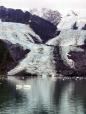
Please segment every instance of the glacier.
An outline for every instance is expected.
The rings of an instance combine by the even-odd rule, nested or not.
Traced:
[[[60,51],[61,58],[64,62],[65,65],[71,67],[69,68],[73,68],[76,72],[83,72],[83,74],[85,73],[86,63],[86,47],[85,49],[86,43],[85,44],[86,38],[86,30],[83,30],[84,25],[85,27],[85,22],[81,21],[78,16],[72,13],[73,14],[68,15],[62,19],[59,25],[58,24],[58,29],[61,30],[60,35],[50,40],[46,43],[48,45],[59,46],[60,48],[59,52]],[[73,29],[73,27],[76,22],[77,24],[77,30],[75,29]],[[84,48],[81,47],[85,46],[84,47]],[[72,54],[74,55],[71,55]],[[74,58],[75,57],[77,58]]]
[[[8,41],[12,43],[13,45],[17,44],[23,47],[24,51],[25,50],[27,49],[31,51],[28,53],[27,54],[23,60],[19,61],[19,63],[17,67],[12,70],[8,72],[8,75],[13,75],[21,71],[25,70],[25,72],[30,72],[28,73],[40,75],[45,74],[53,75],[54,74],[56,75],[55,71],[53,70],[55,70],[55,66],[53,60],[52,62],[53,58],[53,49],[55,49],[50,46],[48,46],[44,44],[42,44],[42,41],[40,37],[31,29],[29,25],[22,24],[18,23],[6,22],[0,22],[0,39],[6,43],[8,43]],[[35,44],[35,40],[36,38],[36,42]],[[32,38],[34,37],[35,39]],[[37,43],[38,40],[38,45]]]
[[[24,49],[24,50],[26,49],[30,50],[21,61],[18,62],[17,66],[9,71],[8,71],[7,75],[20,75],[22,71],[23,72],[26,72],[27,74],[47,76],[58,76],[58,74],[67,75],[72,75],[72,76],[76,74],[77,75],[86,74],[86,47],[85,49],[86,43],[86,30],[81,29],[84,27],[85,23],[80,21],[76,15],[72,13],[73,14],[68,15],[65,17],[63,17],[61,21],[57,27],[60,31],[60,34],[57,36],[49,40],[44,44],[41,39],[33,30],[29,25],[17,23],[5,22],[0,22],[0,39],[3,40],[11,42],[13,44],[17,44],[21,45]],[[73,27],[76,22],[77,26],[77,29],[74,29]],[[36,43],[35,41],[36,39]]]

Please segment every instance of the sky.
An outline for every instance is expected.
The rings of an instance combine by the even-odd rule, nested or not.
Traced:
[[[49,8],[60,11],[60,12],[64,14],[66,12],[70,10],[74,10],[80,13],[80,12],[84,15],[85,14],[86,6],[86,0],[0,0],[0,7],[2,5],[8,7],[17,9],[18,8],[25,10],[33,9],[34,8],[38,8],[38,9],[42,8],[46,7],[44,8]]]

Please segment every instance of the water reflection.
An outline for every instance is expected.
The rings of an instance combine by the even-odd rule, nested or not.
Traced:
[[[60,80],[52,78],[31,78],[27,80],[23,80],[25,81],[12,77],[11,77],[6,81],[5,81],[1,84],[0,85],[0,114],[68,114],[86,114],[86,93],[85,89],[86,85],[86,80],[76,80],[78,81],[72,80]],[[18,89],[16,89],[16,85],[20,85],[18,84],[22,85],[22,88]],[[24,88],[26,84],[27,88],[29,84],[30,88],[29,89]]]

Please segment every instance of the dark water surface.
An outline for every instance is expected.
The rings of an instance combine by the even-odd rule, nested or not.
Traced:
[[[30,78],[27,80],[22,81],[22,80],[11,77],[9,77],[7,81],[5,81],[2,83],[0,83],[0,114],[86,114],[86,80],[59,80],[55,78]]]

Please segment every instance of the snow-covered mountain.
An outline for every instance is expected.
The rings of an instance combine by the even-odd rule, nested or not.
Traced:
[[[82,29],[86,23],[86,18],[81,18],[80,15],[73,11],[70,11],[67,15],[63,16],[58,26],[57,26],[59,30],[66,29],[75,29],[73,28],[78,29],[76,28],[81,29]]]
[[[77,14],[76,15],[73,11],[72,13],[72,17],[71,14],[66,16],[68,17],[63,17],[58,27],[60,30],[60,34],[54,38],[51,38],[53,39],[47,41],[46,44],[44,43],[43,42],[41,39],[33,30],[29,25],[17,23],[7,22],[0,22],[0,39],[6,43],[7,45],[9,41],[14,46],[17,44],[22,47],[25,52],[26,50],[26,53],[21,60],[17,62],[17,66],[13,69],[8,72],[8,75],[13,75],[17,74],[18,75],[26,73],[28,76],[29,74],[36,75],[52,76],[56,76],[59,74],[67,75],[71,75],[75,74],[75,73],[79,75],[80,73],[82,74],[86,74],[86,69],[85,71],[86,65],[86,37],[85,22],[78,21]],[[11,47],[8,47],[10,53],[11,53],[10,50]]]
[[[57,26],[61,19],[61,13],[60,15],[59,11],[45,8],[38,9],[34,8],[36,9],[32,9],[30,10],[31,14],[36,15],[43,18],[44,19],[52,23],[56,26]]]
[[[77,14],[76,14],[72,12],[71,12],[65,16],[61,19],[61,21],[58,26],[58,29],[62,30],[63,29],[71,29],[73,25],[77,20],[78,17]]]

